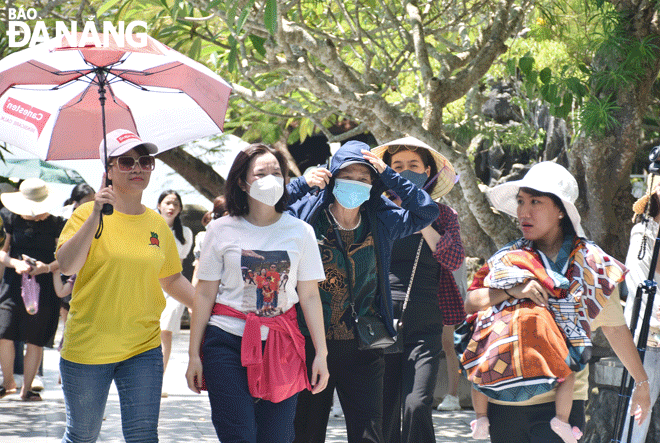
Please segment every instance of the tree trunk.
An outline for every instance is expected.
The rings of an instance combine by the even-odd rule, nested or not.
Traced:
[[[632,157],[622,165],[620,160],[624,151],[634,152],[636,145],[630,146],[619,145],[619,150],[615,149],[615,137],[600,138],[584,138],[575,143],[569,153],[569,169],[578,181],[580,192],[577,206],[582,218],[582,224],[587,236],[607,252],[623,262],[627,253],[631,224],[633,197],[631,193],[630,173]]]
[[[657,56],[654,60],[649,60],[647,68],[638,76],[616,90],[602,91],[602,97],[613,93],[618,107],[616,117],[617,125],[603,136],[594,136],[578,139],[568,154],[569,168],[578,181],[581,193],[578,204],[587,236],[609,253],[621,260],[625,259],[629,243],[633,198],[631,194],[630,173],[635,154],[639,148],[642,118],[646,112],[651,94],[651,88],[660,70],[660,60]],[[610,426],[618,398],[615,390],[600,387],[591,379],[587,414],[589,418],[584,440],[590,443],[610,442],[613,437]],[[634,15],[628,14],[624,21],[628,27],[626,34],[641,39],[651,34],[659,35],[653,5],[622,1],[611,1],[621,10],[635,11]],[[593,65],[603,69],[615,70],[622,61],[610,53],[602,51],[596,55]],[[608,347],[607,343],[598,344],[594,339],[594,354],[601,354],[599,350]]]
[[[224,192],[225,179],[218,174],[212,167],[196,157],[184,151],[181,147],[179,147],[163,152],[157,155],[158,158],[173,169],[193,186],[198,192],[211,201]]]
[[[651,89],[660,71],[660,58],[637,79],[615,91],[616,103],[619,108],[616,114],[617,125],[604,136],[582,137],[575,142],[568,154],[570,170],[576,178],[580,187],[580,195],[578,204],[587,236],[609,253],[623,261],[627,253],[634,199],[631,194],[630,172],[634,161],[635,154],[639,149],[642,119],[646,112],[651,94]],[[601,64],[609,66],[614,62],[608,54],[601,55],[606,60]],[[631,23],[631,32],[635,24]],[[593,63],[598,66],[598,59]]]

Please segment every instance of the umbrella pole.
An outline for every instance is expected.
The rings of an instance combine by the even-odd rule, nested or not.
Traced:
[[[107,186],[111,185],[111,182],[108,178],[109,164],[108,165],[107,150],[106,128],[105,111],[105,100],[106,102],[105,92],[106,78],[105,73],[102,68],[97,68],[96,73],[99,80],[99,87],[98,91],[101,108],[103,138],[104,150],[104,161],[106,174],[105,181],[105,185]],[[111,215],[113,212],[113,206],[106,202],[103,206],[101,213],[107,215]]]

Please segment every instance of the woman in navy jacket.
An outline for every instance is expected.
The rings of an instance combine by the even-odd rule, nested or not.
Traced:
[[[346,420],[348,442],[383,442],[382,425],[384,359],[382,350],[359,350],[354,327],[354,316],[369,312],[381,316],[391,336],[395,335],[392,317],[392,303],[389,284],[390,257],[394,241],[420,231],[439,216],[438,208],[428,194],[397,174],[369,150],[368,145],[357,141],[349,141],[340,148],[331,161],[330,170],[321,169],[306,178],[294,179],[288,187],[291,200],[289,212],[313,226],[326,273],[326,280],[319,284],[323,306],[330,376],[327,390],[314,396],[307,392],[299,394],[295,425],[296,442],[324,442],[333,393],[336,387]],[[394,204],[381,194],[388,189],[393,190],[402,200],[401,207]],[[314,349],[308,339],[306,349],[308,362],[313,361]],[[299,316],[302,332],[306,334],[304,319]],[[351,303],[349,284],[355,303]]]

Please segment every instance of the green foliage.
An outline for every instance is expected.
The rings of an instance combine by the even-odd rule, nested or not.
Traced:
[[[483,127],[482,132],[486,140],[490,141],[490,144],[496,144],[504,147],[511,152],[525,152],[538,151],[543,145],[546,133],[542,128],[535,128],[527,122],[523,123],[511,122],[506,125],[502,125],[488,120]]]
[[[311,0],[288,3],[271,0],[90,0],[100,19],[127,20],[139,18],[149,23],[151,35],[187,55],[205,64],[233,83],[261,93],[279,85],[290,76],[286,66],[263,70],[274,57],[284,57],[275,51],[279,20],[287,21],[320,41],[332,42],[338,59],[349,68],[346,75],[369,79],[369,73],[388,74],[369,85],[369,93],[378,94],[399,111],[420,120],[425,108],[425,93],[414,51],[404,32],[411,32],[404,4],[371,0],[344,2],[322,2]],[[510,39],[507,55],[494,62],[489,73],[490,78],[521,78],[523,90],[530,100],[544,100],[553,115],[567,119],[574,131],[611,128],[611,117],[600,124],[591,123],[592,116],[616,115],[617,89],[625,87],[650,65],[660,51],[658,44],[651,36],[637,42],[622,30],[626,19],[607,2],[592,0],[549,0],[538,2],[526,25],[529,29],[527,37]],[[341,111],[306,91],[304,78],[299,78],[300,87],[265,103],[232,98],[232,106],[238,110],[228,115],[228,128],[246,137],[270,137],[285,134],[303,139],[325,126],[333,119],[344,117]],[[464,41],[477,39],[480,24],[490,19],[488,1],[479,14],[460,16],[462,10],[480,1],[461,2],[428,2],[423,5],[428,48],[431,52],[431,66],[435,73],[443,68],[438,58],[452,51],[452,45],[461,46]],[[484,128],[465,115],[465,99],[460,99],[445,107],[444,118],[448,128],[466,142]],[[337,74],[332,67],[324,65],[317,54],[293,47],[312,69],[322,70],[329,80]],[[595,51],[611,51],[612,63],[605,67],[592,65]],[[527,137],[536,138],[535,129],[521,131]],[[361,28],[368,30],[368,35],[354,32],[358,21]],[[403,56],[393,58],[402,48],[410,48]],[[588,109],[579,109],[598,96]],[[392,23],[401,19],[402,30]]]
[[[610,4],[579,0],[551,0],[538,5],[528,24],[530,28],[527,38],[513,40],[505,59],[494,64],[489,73],[493,77],[521,81],[518,104],[522,113],[528,112],[525,103],[547,104],[552,115],[566,120],[574,132],[596,137],[602,137],[617,127],[621,106],[617,104],[619,91],[629,89],[656,62],[660,49],[657,38],[650,36],[637,40],[625,28],[629,20],[625,13],[616,11]],[[461,113],[465,101],[449,106],[446,113],[447,128],[453,136],[467,144],[472,137],[479,134],[494,142],[527,148],[538,145],[539,135],[531,124],[524,122],[518,125],[501,127],[476,117],[465,119]],[[597,55],[600,64],[594,64]]]
[[[657,37],[650,35],[638,41],[627,29],[628,19],[625,12],[616,11],[608,4],[596,1],[598,10],[592,10],[588,20],[583,23],[589,34],[587,42],[579,56],[572,59],[578,63],[566,64],[560,68],[547,66],[537,68],[535,59],[530,52],[517,59],[509,59],[506,64],[508,75],[521,77],[528,98],[540,98],[549,105],[551,113],[572,123],[574,131],[597,137],[603,136],[618,125],[617,113],[621,108],[617,103],[619,91],[632,87],[656,61],[660,51],[660,47]],[[564,36],[571,25],[565,20],[557,20],[555,14],[566,15],[570,2],[552,1],[552,7],[539,7],[543,20],[537,20],[537,24],[551,30],[553,35]],[[598,54],[599,65],[593,65],[593,59]],[[574,44],[568,39],[567,48]],[[543,34],[545,39],[551,34]],[[589,7],[586,1],[584,7]]]
[[[585,133],[589,134],[604,135],[620,124],[615,116],[615,112],[620,110],[620,107],[615,104],[611,97],[600,98],[596,97],[591,97],[584,105],[581,109],[579,120],[580,119],[581,126]]]
[[[271,35],[275,35],[277,31],[277,0],[266,0],[266,4],[264,12],[264,19],[265,25]]]
[[[107,0],[96,12],[97,17],[100,17],[107,11],[121,1],[122,0]]]

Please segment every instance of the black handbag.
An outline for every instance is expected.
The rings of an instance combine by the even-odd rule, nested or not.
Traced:
[[[418,247],[408,287],[399,318],[396,324],[397,335],[393,344],[385,349],[384,352],[390,354],[403,352],[404,347],[403,327],[403,316],[407,307],[414,278],[420,255],[424,243],[424,239],[422,236]]]
[[[355,329],[358,341],[358,349],[362,350],[381,349],[396,345],[396,339],[389,334],[385,325],[380,316],[374,315],[355,316]]]
[[[351,273],[347,271],[347,284],[350,300],[350,305],[355,326],[354,329],[359,350],[369,350],[386,348],[395,343],[395,338],[390,335],[383,321],[382,317],[378,314],[357,315],[355,308],[355,302],[350,275]],[[349,262],[344,246],[335,223],[334,217],[326,211],[326,215],[331,225],[339,247],[344,257],[345,263]]]

